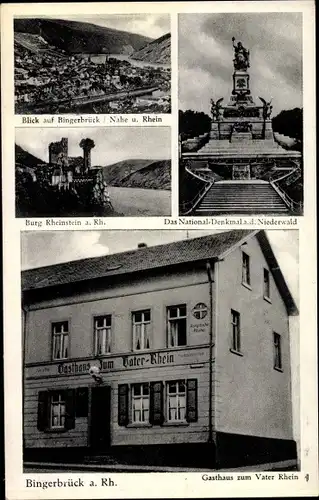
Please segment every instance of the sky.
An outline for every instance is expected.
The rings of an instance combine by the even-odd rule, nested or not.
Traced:
[[[224,96],[224,103],[228,103],[232,90],[233,56],[232,37],[243,43],[244,47],[250,51],[250,87],[255,103],[261,104],[257,96],[268,100],[272,99],[274,117],[283,109],[290,109],[302,106],[302,13],[239,13],[207,14],[179,14],[179,94],[180,110],[191,109],[209,113],[211,97],[216,100]]]
[[[171,155],[170,137],[171,132],[169,127],[91,127],[88,128],[16,128],[16,143],[24,149],[38,158],[47,162],[49,161],[48,147],[50,142],[61,140],[62,137],[67,137],[69,145],[69,156],[82,156],[84,151],[78,146],[82,138],[90,138],[94,140],[96,146],[91,150],[92,166],[104,166],[112,164],[125,159],[170,159]]]
[[[221,231],[211,230],[189,230],[130,230],[84,231],[27,231],[21,233],[21,248],[22,270],[37,267],[90,257],[94,257],[131,250],[137,248],[138,243],[144,242],[149,246],[190,238],[216,233]],[[277,230],[275,231],[266,231],[269,240],[290,290],[298,304],[299,296],[298,267],[299,253],[298,230]]]
[[[123,14],[119,15],[115,14],[109,15],[105,15],[101,14],[97,15],[91,14],[93,15],[65,15],[47,16],[52,18],[82,22],[86,22],[101,26],[119,30],[126,31],[155,39],[160,37],[170,31],[170,16],[167,14]]]

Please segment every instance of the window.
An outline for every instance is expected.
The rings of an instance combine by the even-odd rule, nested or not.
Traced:
[[[127,426],[130,422],[135,423],[149,423],[152,425],[165,425],[165,421],[171,425],[174,424],[195,422],[198,420],[197,379],[189,379],[187,380],[170,381],[166,383],[166,390],[164,391],[164,383],[161,381],[147,383],[133,384],[130,389],[129,384],[122,384],[118,386],[118,425],[123,426]],[[129,395],[131,389],[131,412],[129,408]],[[166,396],[166,406],[164,402],[164,392]]]
[[[151,315],[150,310],[146,310],[142,311],[137,311],[132,313],[133,331],[133,350],[142,350],[150,348],[150,333]]]
[[[68,346],[69,344],[69,332],[68,321],[64,321],[62,322],[52,323],[53,347],[53,359],[64,359],[68,358],[69,352]]]
[[[281,335],[277,333],[274,332],[273,334],[274,352],[274,368],[277,369],[282,370],[282,364],[281,345]]]
[[[240,327],[240,315],[237,311],[231,310],[231,331],[232,335],[231,342],[231,349],[236,352],[240,353],[241,352],[241,348]]]
[[[148,382],[143,384],[136,384],[132,385],[132,423],[149,423],[149,386]]]
[[[263,294],[264,298],[270,298],[270,275],[268,270],[264,268],[263,275],[264,284],[263,289]]]
[[[242,283],[249,285],[251,284],[250,281],[250,257],[244,252],[242,252]]]
[[[71,389],[64,389],[66,390],[46,391],[40,391],[38,395],[38,414],[37,427],[39,431],[47,432],[54,431],[66,431],[75,428],[75,390]]]
[[[94,328],[95,350],[95,355],[103,355],[111,352],[111,322],[112,318],[111,315],[106,315],[104,316],[99,316],[94,318]]]
[[[65,398],[63,392],[55,392],[51,395],[50,408],[50,428],[54,429],[55,428],[64,428],[65,424]]]
[[[185,346],[186,344],[186,305],[180,305],[176,306],[168,307],[167,313],[168,315],[168,347]]]
[[[167,382],[167,418],[168,422],[182,421],[186,421],[186,388],[185,381],[181,381]]]

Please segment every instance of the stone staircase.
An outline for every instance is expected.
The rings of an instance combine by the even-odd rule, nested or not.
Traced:
[[[291,212],[279,195],[269,183],[264,181],[219,181],[214,184],[197,206],[194,211],[193,215],[197,216],[228,215],[244,215],[248,214],[273,215],[287,215]]]

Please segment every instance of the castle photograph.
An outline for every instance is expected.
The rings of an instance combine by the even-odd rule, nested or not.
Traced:
[[[299,419],[297,370],[299,355],[298,350],[298,231],[231,230],[227,231],[156,231],[150,230],[124,231],[27,231],[22,233],[22,305],[24,386],[23,415],[23,445],[25,472],[31,467],[42,473],[41,464],[77,464],[106,464],[114,471],[143,472],[181,471],[184,466],[193,471],[255,466],[259,464],[282,462],[283,470],[296,470],[296,429]]]
[[[171,192],[170,129],[166,127],[107,127],[103,128],[46,128],[38,129],[16,128],[15,161],[16,217],[37,217],[60,216],[64,217],[95,216],[142,216],[171,215]]]
[[[215,215],[249,214],[272,215],[303,215],[303,163],[302,54],[302,13],[279,13],[179,14],[179,122],[180,158],[179,181],[179,213],[200,216]]]
[[[145,14],[73,16],[66,17],[14,18],[14,60],[15,114],[87,113],[170,113],[170,87],[171,75],[170,52],[170,16],[166,14]]]

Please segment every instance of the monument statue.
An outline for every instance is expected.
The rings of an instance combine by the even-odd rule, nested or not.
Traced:
[[[222,108],[221,103],[223,100],[223,98],[221,98],[216,101],[216,103],[212,98],[211,101],[211,112],[213,119],[213,121],[217,121],[221,118],[222,114]]]
[[[260,97],[259,98],[263,104],[263,119],[265,120],[269,120],[272,112],[272,108],[273,108],[271,105],[272,99],[268,102],[266,102],[266,100]]]
[[[232,39],[234,50],[234,56],[235,56],[233,60],[235,70],[242,70],[246,71],[250,66],[249,61],[249,54],[250,56],[249,50],[248,50],[244,47],[240,41],[239,41],[236,46],[235,41],[235,37],[232,38]]]

